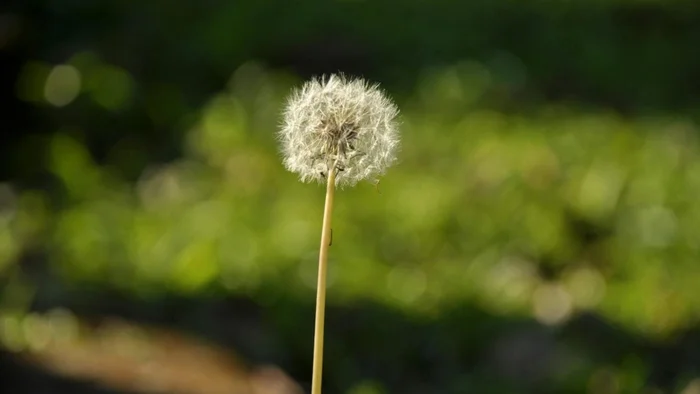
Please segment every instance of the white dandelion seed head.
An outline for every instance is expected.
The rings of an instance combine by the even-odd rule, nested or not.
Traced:
[[[336,171],[336,186],[354,185],[361,180],[375,180],[395,161],[399,141],[397,120],[398,109],[377,85],[371,85],[361,79],[349,79],[342,75],[332,75],[327,78],[313,79],[291,94],[285,109],[283,123],[278,135],[286,169],[298,174],[303,182],[324,182],[329,170],[334,167]]]

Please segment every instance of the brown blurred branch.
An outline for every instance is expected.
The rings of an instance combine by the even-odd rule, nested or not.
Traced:
[[[110,388],[140,393],[206,394],[297,394],[302,392],[299,386],[279,368],[271,366],[249,367],[232,355],[215,346],[177,332],[160,329],[142,327],[122,320],[108,319],[97,325],[89,325],[82,321],[78,323],[77,335],[52,335],[46,343],[20,353],[22,359],[67,377],[93,381]]]

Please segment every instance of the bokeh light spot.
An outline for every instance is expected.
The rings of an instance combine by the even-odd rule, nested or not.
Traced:
[[[113,66],[103,66],[93,71],[87,79],[86,84],[91,93],[93,100],[103,107],[109,110],[117,110],[121,109],[127,105],[131,99],[134,88],[134,83],[130,75],[123,69]]]
[[[565,281],[567,286],[567,290],[571,293],[575,305],[582,308],[592,308],[598,305],[605,295],[606,287],[606,283],[604,278],[600,272],[593,268],[586,267],[577,269],[566,275]]]
[[[51,339],[51,327],[42,317],[37,314],[29,314],[23,319],[22,326],[28,347],[33,350],[38,350],[43,348],[48,345]]]
[[[21,351],[25,346],[25,341],[20,320],[17,316],[11,315],[0,315],[0,341],[5,348],[12,351]]]
[[[81,76],[79,71],[74,67],[70,65],[58,65],[51,70],[46,79],[44,87],[44,96],[47,102],[57,107],[62,107],[67,105],[76,99],[80,92],[81,86]]]
[[[538,286],[533,295],[533,310],[535,318],[542,323],[548,325],[557,325],[562,323],[568,319],[573,311],[571,298],[568,292],[561,286],[557,284],[552,284],[546,283]]]
[[[654,206],[640,211],[638,222],[641,233],[642,240],[646,245],[654,247],[665,247],[671,243],[676,234],[676,227],[677,221],[674,213],[667,208],[662,206]]]
[[[68,310],[61,308],[51,310],[47,315],[48,321],[51,331],[52,339],[58,342],[63,342],[73,340],[77,338],[79,333],[79,328],[78,321],[75,315]]]
[[[427,279],[423,271],[418,269],[409,269],[396,267],[389,272],[387,279],[387,286],[389,291],[395,298],[404,303],[410,304],[417,300],[426,290]]]
[[[519,308],[527,305],[530,296],[539,279],[536,273],[535,267],[530,261],[514,256],[506,256],[497,263],[492,265],[487,269],[487,273],[482,284],[485,286],[485,302],[491,307],[501,313],[507,313]]]

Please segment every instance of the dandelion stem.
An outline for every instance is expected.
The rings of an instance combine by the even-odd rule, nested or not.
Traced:
[[[311,394],[321,394],[323,359],[324,337],[325,304],[326,292],[326,280],[328,253],[331,241],[331,224],[333,203],[334,197],[336,168],[331,168],[328,172],[327,184],[320,249],[319,260],[317,288],[316,311],[313,364],[312,381],[312,387]]]

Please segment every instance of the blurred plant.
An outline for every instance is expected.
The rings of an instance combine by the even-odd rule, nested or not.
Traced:
[[[396,118],[399,109],[379,90],[377,85],[370,86],[362,79],[349,80],[342,75],[332,75],[326,79],[314,79],[293,93],[287,104],[283,126],[279,133],[286,167],[300,175],[302,181],[327,179],[327,187],[320,249],[317,288],[315,338],[312,385],[312,394],[321,394],[325,303],[327,261],[329,248],[332,242],[331,216],[336,185],[353,185],[361,180],[380,175],[395,161],[395,153],[398,142]]]
[[[553,104],[518,113],[496,110],[483,101],[496,82],[488,65],[473,61],[435,70],[412,95],[395,97],[402,109],[402,164],[383,185],[381,202],[370,186],[350,188],[344,192],[354,203],[334,206],[336,233],[343,232],[343,242],[332,245],[343,261],[330,261],[327,284],[335,303],[348,306],[366,299],[420,318],[447,318],[453,305],[474,305],[503,318],[529,318],[558,330],[589,312],[644,340],[663,341],[697,324],[700,314],[697,226],[700,213],[700,148],[697,122],[683,114],[624,116],[611,111],[586,110],[571,103]],[[49,141],[46,163],[58,186],[47,192],[10,185],[0,192],[0,253],[6,273],[14,272],[26,258],[41,253],[65,283],[118,289],[132,296],[228,294],[244,295],[271,306],[280,328],[296,376],[303,377],[310,339],[300,314],[312,313],[289,300],[307,300],[316,289],[315,216],[322,196],[287,174],[280,164],[275,135],[279,110],[296,78],[283,72],[269,72],[253,61],[235,70],[227,89],[212,97],[186,135],[183,157],[145,169],[135,183],[116,172],[118,162],[98,162],[78,131],[62,127]],[[379,333],[378,327],[392,327],[393,316],[380,316],[362,335],[355,330],[331,330],[341,339],[326,345],[326,387],[348,389],[367,379],[376,379],[391,392],[406,392],[420,377],[411,358],[381,358],[401,353],[404,342]],[[576,392],[603,363],[567,341],[567,346],[584,364],[557,363],[562,380],[545,384],[554,392]],[[456,316],[453,336],[433,336],[447,343],[445,352],[472,354],[473,346],[490,346],[498,332],[458,341],[466,326],[471,332],[484,321],[480,317]],[[34,296],[29,283],[3,287],[4,309],[21,310],[36,297],[55,302],[63,293],[41,284],[42,295]],[[465,377],[441,374],[429,383],[442,392],[464,392],[464,385],[484,385],[490,378],[477,370]],[[119,144],[111,157],[132,157],[140,152]],[[332,360],[332,346],[344,346],[348,364]],[[391,383],[391,368],[408,372],[410,379]],[[456,360],[435,363],[436,370],[450,371]],[[379,375],[356,371],[388,364]],[[522,392],[493,388],[477,392]],[[627,393],[639,391],[620,380]]]

